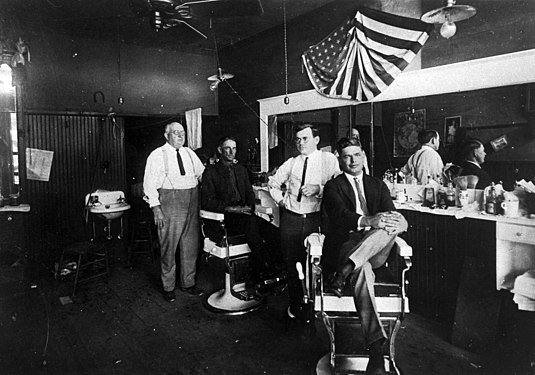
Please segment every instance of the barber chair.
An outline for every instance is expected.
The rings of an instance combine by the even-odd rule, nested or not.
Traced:
[[[250,257],[251,250],[247,244],[244,235],[234,236],[228,236],[224,221],[226,216],[224,214],[201,210],[200,215],[202,223],[201,227],[204,240],[203,249],[208,257],[212,257],[224,261],[225,267],[225,288],[208,295],[205,299],[205,307],[211,311],[228,315],[239,315],[254,311],[261,307],[263,300],[250,285],[250,276],[251,278],[250,266],[251,262]],[[220,233],[216,238],[208,238],[206,231],[206,221],[216,221],[219,225]]]
[[[351,291],[347,289],[342,298],[324,290],[324,283],[329,275],[324,275],[320,264],[321,260],[324,234],[313,233],[304,241],[307,248],[307,260],[304,271],[301,276],[305,293],[305,301],[315,313],[316,317],[321,317],[328,334],[330,342],[330,352],[320,359],[316,368],[316,374],[354,374],[365,373],[369,357],[366,353],[341,352],[340,347],[344,346],[339,336],[344,336],[344,330],[336,327],[345,325],[360,334],[360,319],[357,313]],[[398,268],[394,275],[399,275],[399,283],[383,282],[376,277],[374,288],[376,297],[376,303],[382,324],[388,337],[384,358],[387,373],[400,375],[395,359],[395,339],[405,314],[409,312],[408,299],[405,290],[407,271],[412,267],[412,248],[402,239],[398,237],[394,245],[389,260],[393,257],[395,261],[390,263],[389,270]]]

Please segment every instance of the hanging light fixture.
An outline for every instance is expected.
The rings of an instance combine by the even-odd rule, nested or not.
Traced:
[[[421,21],[428,23],[442,24],[440,31],[441,36],[447,39],[451,38],[456,32],[456,22],[468,19],[475,15],[477,11],[474,7],[467,5],[456,5],[456,0],[446,0],[443,7],[429,11],[421,16]]]

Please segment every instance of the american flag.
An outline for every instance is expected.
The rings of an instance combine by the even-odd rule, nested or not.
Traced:
[[[398,74],[402,72],[418,53],[428,38],[433,26],[416,19],[399,16],[370,9],[362,8],[356,13],[355,17],[347,19],[343,24],[319,43],[309,48],[302,56],[309,78],[317,91],[329,97],[351,99],[362,101],[370,100],[379,94],[391,84]]]

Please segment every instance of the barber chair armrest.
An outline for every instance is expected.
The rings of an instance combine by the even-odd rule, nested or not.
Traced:
[[[307,251],[312,258],[319,258],[321,259],[324,240],[325,240],[325,235],[320,233],[311,233],[305,240],[305,244],[304,244],[307,249]]]
[[[270,207],[258,206],[259,205],[255,206],[255,213],[259,214],[272,215],[273,213],[273,208]]]
[[[200,210],[200,212],[199,214],[202,219],[212,220],[216,221],[223,222],[225,218],[225,215],[222,213],[218,213],[210,211],[204,210]]]
[[[410,257],[413,255],[413,251],[411,246],[407,244],[407,243],[403,238],[397,237],[396,238],[395,242],[397,246],[397,252],[399,256],[406,258],[406,257]]]

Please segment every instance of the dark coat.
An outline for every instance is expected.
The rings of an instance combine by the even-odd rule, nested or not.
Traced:
[[[491,179],[487,172],[482,169],[478,167],[472,163],[465,161],[463,161],[460,165],[462,169],[460,175],[461,176],[473,175],[478,176],[479,180],[476,186],[477,189],[484,189],[492,183]]]
[[[227,167],[220,161],[215,164],[207,166],[203,174],[201,190],[201,208],[207,210],[217,212],[224,212],[225,207],[235,204],[233,201],[234,194],[230,180],[231,175],[228,167]],[[241,204],[254,207],[255,197],[249,178],[247,168],[235,163],[232,167],[236,175],[237,187],[242,200]]]
[[[328,225],[322,259],[322,263],[326,272],[331,272],[337,268],[340,257],[340,249],[343,243],[347,241],[351,230],[356,231],[358,220],[362,216],[356,213],[356,207],[355,194],[353,189],[346,177],[344,173],[327,182],[324,188],[322,206],[323,209],[328,218]],[[364,188],[367,205],[370,215],[374,215],[381,212],[395,211],[395,207],[392,201],[388,187],[380,179],[364,174],[363,179]]]

